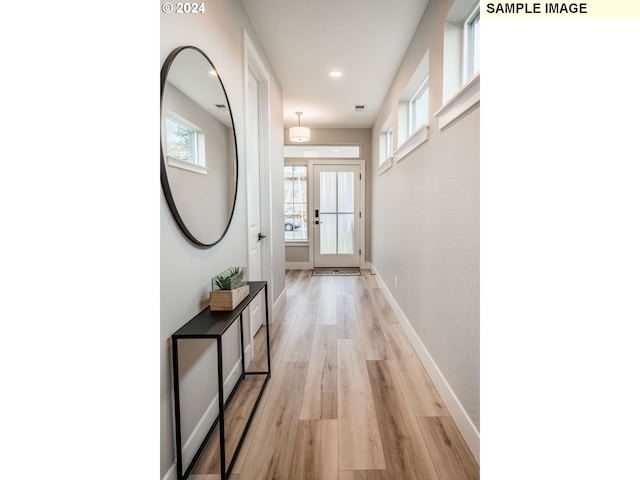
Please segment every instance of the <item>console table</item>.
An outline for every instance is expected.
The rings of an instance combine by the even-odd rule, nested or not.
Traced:
[[[253,281],[248,283],[250,287],[249,295],[232,311],[210,311],[209,305],[172,335],[174,408],[175,420],[176,458],[178,476],[178,480],[183,480],[188,477],[204,449],[216,426],[219,426],[221,476],[222,480],[227,480],[227,476],[233,467],[271,373],[267,281]],[[218,395],[219,413],[193,458],[184,472],[183,470],[179,382],[178,353],[178,340],[203,339],[205,338],[215,338],[217,347]],[[224,427],[224,410],[236,391],[238,386],[246,375],[266,375],[261,388],[241,437],[233,455],[228,470],[226,466],[225,436]],[[267,359],[267,371],[245,371],[245,365],[243,320],[243,312],[261,291],[265,292],[265,316]],[[222,345],[223,334],[240,318],[240,334],[242,362],[242,374],[234,386],[226,402],[224,400],[224,389]]]

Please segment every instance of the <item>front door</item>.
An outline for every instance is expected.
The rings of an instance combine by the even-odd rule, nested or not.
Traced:
[[[314,230],[314,267],[360,267],[360,240],[361,218],[360,201],[361,173],[359,165],[314,165],[314,198],[312,223]]]

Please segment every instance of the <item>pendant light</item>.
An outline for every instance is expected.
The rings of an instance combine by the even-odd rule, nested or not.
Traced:
[[[289,130],[289,137],[290,141],[295,142],[306,142],[310,140],[310,128],[300,126],[300,117],[302,114],[302,112],[295,112],[298,117],[298,127],[291,127]]]

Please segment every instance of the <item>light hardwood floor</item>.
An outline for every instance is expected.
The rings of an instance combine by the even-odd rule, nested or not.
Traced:
[[[376,276],[365,270],[361,276],[338,277],[312,276],[310,271],[287,271],[287,301],[272,315],[273,322],[270,327],[272,375],[230,477],[234,480],[290,479],[347,480],[454,480],[479,478],[479,468],[378,285]],[[226,413],[227,464],[236,445],[261,378],[249,377],[241,385]],[[219,477],[218,434],[216,430],[190,478],[194,480],[213,480]],[[264,368],[264,333],[262,328],[256,338],[256,364]]]

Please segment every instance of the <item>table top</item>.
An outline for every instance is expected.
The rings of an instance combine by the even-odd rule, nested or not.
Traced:
[[[250,291],[247,297],[232,311],[211,311],[209,305],[179,329],[171,337],[175,339],[192,338],[216,338],[222,336],[226,331],[234,322],[248,305],[258,294],[267,285],[267,281],[249,281]]]

